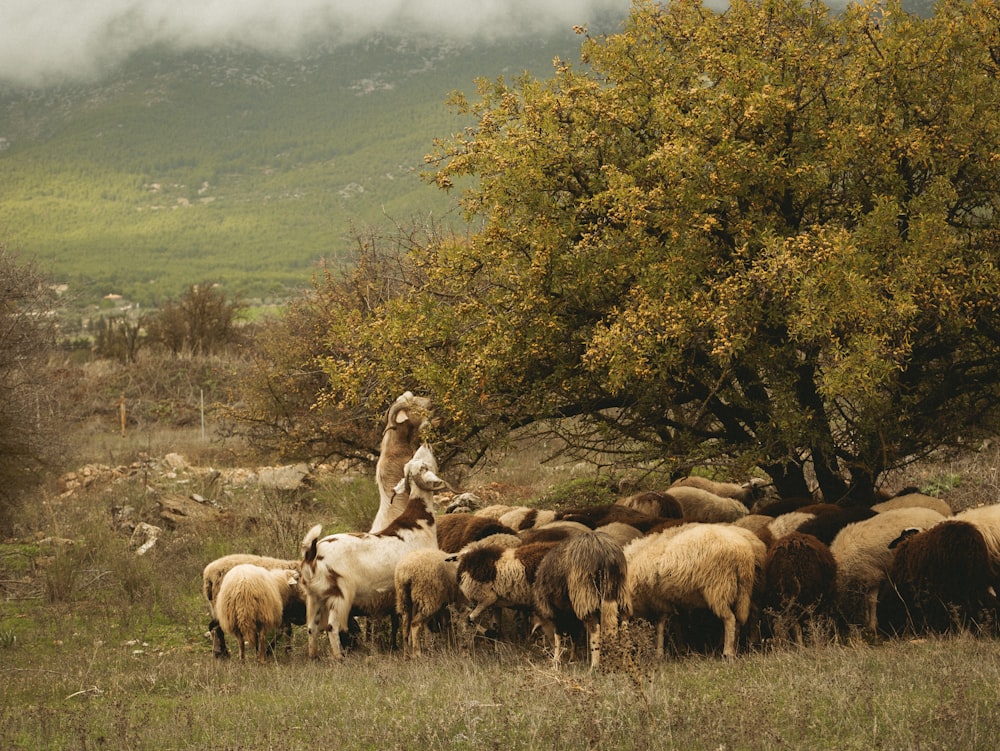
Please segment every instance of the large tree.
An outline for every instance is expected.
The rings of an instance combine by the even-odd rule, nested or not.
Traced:
[[[448,439],[475,453],[502,432],[534,422],[560,419],[575,446],[619,453],[623,462],[664,462],[679,469],[709,460],[765,470],[785,495],[806,492],[811,471],[828,500],[868,499],[885,472],[929,451],[996,430],[1000,392],[1000,117],[1000,11],[992,0],[944,0],[929,20],[903,13],[897,0],[853,4],[841,15],[802,0],[736,0],[721,14],[694,0],[674,0],[666,5],[637,1],[621,33],[583,40],[581,67],[557,61],[552,79],[481,82],[478,102],[456,96],[459,110],[475,124],[435,147],[432,178],[443,188],[461,190],[464,209],[479,228],[461,240],[429,243],[410,254],[419,278],[362,320],[348,316],[334,326],[352,345],[327,359],[331,398],[353,403],[375,392],[387,399],[403,385],[435,397]]]

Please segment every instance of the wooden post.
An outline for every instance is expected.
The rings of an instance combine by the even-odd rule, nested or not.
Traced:
[[[126,426],[127,420],[125,400],[124,392],[120,395],[119,408],[119,412],[121,433],[121,437],[125,439],[126,433]]]

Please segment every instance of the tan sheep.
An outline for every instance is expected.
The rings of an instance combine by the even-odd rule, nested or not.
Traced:
[[[919,507],[912,507],[885,511],[870,518],[847,525],[836,535],[829,547],[837,563],[837,589],[848,618],[857,610],[857,599],[862,600],[864,614],[863,624],[874,633],[878,628],[877,616],[878,596],[880,587],[886,579],[895,553],[889,546],[904,530],[910,528],[926,530],[946,518],[935,510]]]
[[[642,617],[656,624],[656,653],[663,658],[665,630],[668,618],[679,609],[709,608],[724,624],[723,656],[735,657],[739,625],[746,624],[750,611],[752,594],[766,555],[766,546],[753,532],[730,525],[710,524],[687,524],[635,540],[625,547],[627,563],[627,593],[633,616]]]
[[[421,657],[420,635],[425,625],[435,617],[444,613],[449,605],[463,600],[458,584],[458,566],[455,556],[446,551],[434,549],[410,551],[396,566],[394,580],[396,611],[401,620],[404,656]]]
[[[216,607],[220,626],[224,632],[234,636],[239,644],[239,655],[242,660],[245,656],[245,643],[249,642],[252,648],[256,650],[258,662],[266,662],[268,640],[282,625],[284,607],[294,597],[298,586],[299,576],[297,572],[284,569],[268,569],[252,564],[241,564],[232,568],[223,578],[216,597]]]
[[[208,605],[210,616],[209,630],[212,636],[213,648],[213,655],[219,658],[228,657],[229,653],[225,641],[224,633],[219,624],[216,612],[215,601],[221,583],[226,574],[234,567],[241,564],[253,564],[268,569],[298,570],[298,561],[250,554],[230,554],[217,559],[204,566],[202,577],[202,591]],[[285,619],[289,632],[292,623],[304,624],[305,620],[304,600],[296,593],[286,610]]]

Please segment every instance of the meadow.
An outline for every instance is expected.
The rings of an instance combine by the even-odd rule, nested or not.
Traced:
[[[304,531],[319,520],[329,529],[365,528],[378,503],[372,476],[342,468],[324,474],[310,487],[288,491],[228,481],[234,460],[248,455],[190,429],[132,431],[124,437],[99,420],[77,460],[89,467],[121,467],[116,479],[106,469],[92,470],[93,481],[69,491],[65,480],[52,482],[23,510],[16,534],[0,544],[0,672],[4,686],[0,717],[0,747],[12,749],[302,749],[326,746],[347,749],[617,748],[626,749],[993,749],[1000,696],[1000,646],[994,637],[973,634],[915,639],[885,639],[816,633],[803,648],[788,644],[755,645],[730,662],[713,653],[675,655],[660,664],[650,652],[649,633],[636,624],[608,647],[601,670],[576,662],[554,669],[542,644],[462,639],[456,649],[436,635],[421,660],[406,660],[378,643],[363,644],[340,664],[306,658],[304,630],[297,626],[290,653],[279,649],[268,665],[212,658],[199,574],[206,562],[232,551],[295,557]],[[467,488],[504,492],[541,503],[581,480],[571,466],[543,466],[544,450],[522,450],[467,479]],[[989,445],[967,456],[921,467],[914,479],[957,505],[995,499],[998,451]],[[168,527],[153,551],[138,557],[119,522],[123,514],[162,525],[161,504],[179,495],[201,497],[219,504],[222,517]],[[170,467],[161,458],[168,451],[181,451],[191,466]]]

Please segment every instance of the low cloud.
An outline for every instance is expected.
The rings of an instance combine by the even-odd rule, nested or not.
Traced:
[[[5,0],[0,27],[0,80],[29,86],[94,76],[137,51],[152,45],[168,45],[180,49],[243,45],[266,51],[291,52],[306,44],[350,42],[375,33],[432,35],[439,38],[465,40],[519,36],[569,29],[572,25],[589,23],[611,14],[624,19],[630,4],[627,0],[398,0]]]

